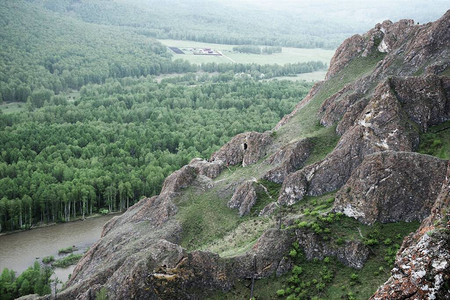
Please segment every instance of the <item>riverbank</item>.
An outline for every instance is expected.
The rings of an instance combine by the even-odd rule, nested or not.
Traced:
[[[34,225],[33,225],[29,228],[23,229],[19,229],[12,231],[1,232],[0,237],[7,235],[23,232],[32,230],[36,229],[49,227],[62,224],[68,224],[91,219],[96,218],[108,216],[114,217],[114,216],[122,214],[124,212],[113,212],[106,214],[102,214],[98,213],[87,216],[86,215],[83,219],[81,216],[76,217],[72,220],[63,222],[41,223],[40,222]]]

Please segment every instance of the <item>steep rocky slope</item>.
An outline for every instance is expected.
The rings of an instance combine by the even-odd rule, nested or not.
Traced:
[[[417,25],[411,20],[378,24],[366,34],[351,37],[337,49],[324,82],[315,85],[307,97],[269,133],[241,133],[225,145],[207,161],[196,159],[167,178],[160,195],[142,200],[125,213],[106,224],[101,238],[81,259],[61,296],[65,299],[94,299],[96,293],[103,287],[111,299],[198,299],[217,291],[229,291],[242,279],[260,278],[284,274],[292,268],[294,263],[289,251],[293,245],[302,249],[307,259],[333,257],[342,264],[357,269],[363,268],[371,252],[366,244],[355,238],[332,244],[315,232],[301,226],[298,221],[307,214],[301,206],[310,197],[337,192],[332,210],[357,219],[362,224],[368,224],[416,220],[422,222],[419,230],[405,239],[397,256],[391,278],[373,294],[373,299],[448,299],[450,274],[449,239],[449,161],[417,153],[421,133],[450,119],[450,10],[443,17],[433,23]],[[275,195],[267,182],[283,185]],[[200,212],[193,210],[194,205],[211,208]],[[329,210],[320,213],[323,217],[336,215]],[[232,245],[234,240],[242,240],[242,245]],[[245,233],[237,232],[243,226]]]

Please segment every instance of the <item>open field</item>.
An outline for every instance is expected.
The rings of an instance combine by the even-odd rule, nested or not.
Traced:
[[[1,111],[6,114],[11,113],[19,112],[25,110],[25,103],[19,102],[7,102],[0,105],[0,111]]]
[[[290,48],[282,47],[282,53],[275,53],[270,55],[264,54],[258,54],[236,53],[232,50],[235,45],[214,44],[210,43],[203,43],[191,41],[175,40],[159,40],[160,42],[168,47],[177,47],[184,51],[187,54],[174,54],[173,59],[185,59],[192,63],[198,64],[211,62],[222,63],[232,63],[230,62],[243,63],[272,64],[278,64],[283,65],[289,63],[295,63],[313,61],[321,61],[328,64],[335,50],[313,49]],[[182,49],[189,49],[190,48],[210,48],[214,50],[222,52],[224,56],[196,55],[190,54]]]

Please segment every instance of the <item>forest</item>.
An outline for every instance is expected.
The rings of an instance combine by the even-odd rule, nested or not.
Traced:
[[[83,216],[98,212],[101,207],[113,211],[124,210],[143,196],[149,196],[157,194],[165,177],[195,157],[208,158],[210,154],[236,134],[247,130],[260,131],[268,130],[302,98],[310,88],[310,84],[285,81],[260,82],[248,77],[237,77],[231,72],[211,77],[207,75],[198,78],[194,73],[183,77],[163,79],[158,85],[151,77],[108,79],[105,84],[89,84],[82,87],[76,100],[69,100],[61,95],[51,96],[38,110],[28,103],[24,112],[12,114],[0,114],[0,142],[2,146],[0,160],[0,224],[3,231],[29,227],[38,222],[68,221],[77,216]]]

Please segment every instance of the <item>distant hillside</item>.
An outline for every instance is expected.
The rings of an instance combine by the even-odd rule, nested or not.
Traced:
[[[321,48],[334,49],[349,35],[365,32],[374,24],[387,19],[396,20],[404,18],[413,18],[422,23],[431,21],[443,14],[448,7],[447,2],[443,0],[431,1],[418,0],[414,1],[338,1],[325,0],[317,1],[255,1],[185,0],[181,1],[173,0],[110,0],[35,0],[48,9],[70,15],[92,23],[125,26],[135,29],[138,34],[164,39],[175,39],[227,44],[249,44],[283,46],[309,48]]]

